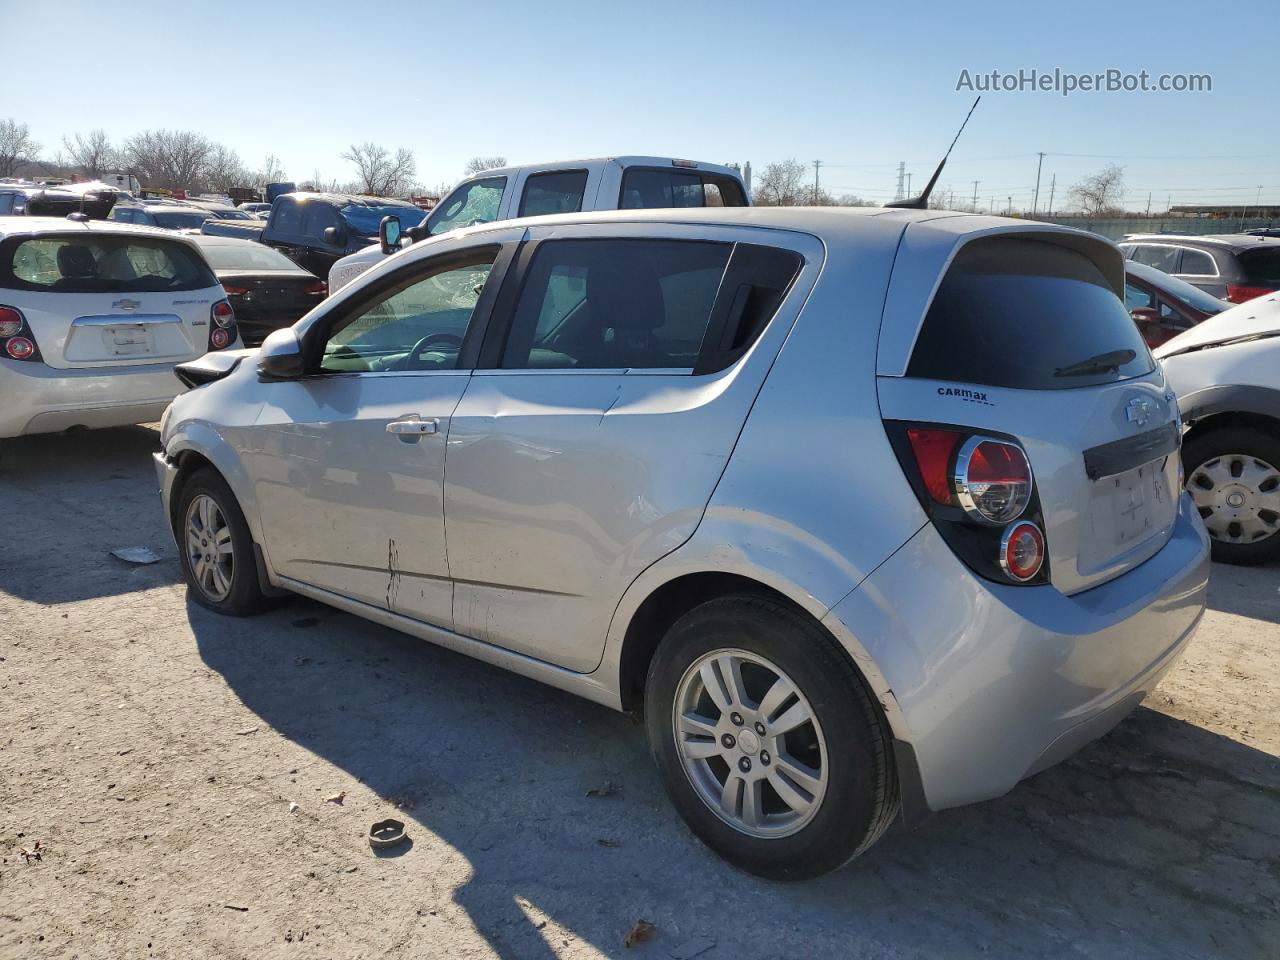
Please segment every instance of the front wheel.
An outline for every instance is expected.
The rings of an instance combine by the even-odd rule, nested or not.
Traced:
[[[207,467],[194,473],[183,486],[175,516],[175,534],[190,595],[199,604],[220,613],[241,617],[264,609],[266,601],[260,587],[252,538],[246,521],[230,488],[218,473]]]
[[[652,753],[671,799],[692,830],[718,854],[747,871],[773,879],[804,879],[841,867],[874,843],[894,819],[898,808],[898,791],[887,726],[864,680],[828,634],[805,616],[768,598],[743,595],[712,600],[690,611],[671,628],[655,655],[646,683],[646,725]]]
[[[1184,445],[1182,454],[1186,477],[1186,487],[1203,519],[1212,541],[1212,555],[1215,560],[1236,564],[1260,563],[1280,558],[1280,468],[1280,437],[1256,428],[1237,427],[1213,430],[1193,438]]]

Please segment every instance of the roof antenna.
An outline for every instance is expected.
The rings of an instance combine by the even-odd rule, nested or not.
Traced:
[[[981,97],[975,99],[950,146],[930,179],[922,191],[918,196],[884,204],[886,208],[927,209],[928,199],[937,182],[951,152],[968,122]]]

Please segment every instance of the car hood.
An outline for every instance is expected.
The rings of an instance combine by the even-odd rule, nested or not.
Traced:
[[[1280,335],[1280,293],[1272,293],[1233,307],[1209,318],[1151,351],[1156,358],[1162,359],[1202,348],[1250,337]]]

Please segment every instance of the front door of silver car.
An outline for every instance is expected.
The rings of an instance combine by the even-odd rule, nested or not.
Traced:
[[[269,384],[244,462],[254,485],[266,547],[277,573],[303,583],[438,625],[452,626],[452,591],[446,554],[442,492],[449,421],[466,387],[470,366],[463,346],[492,303],[485,295],[504,250],[500,243],[489,243],[414,262],[389,274],[329,311],[311,339],[315,372],[299,380]]]

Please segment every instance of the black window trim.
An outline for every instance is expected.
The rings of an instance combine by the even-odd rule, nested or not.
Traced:
[[[803,271],[808,259],[803,254],[788,247],[745,241],[651,234],[642,236],[595,235],[578,237],[566,235],[522,241],[503,280],[484,333],[474,370],[507,375],[625,375],[629,376],[665,374],[693,377],[713,376],[732,366],[757,343],[781,309]],[[731,247],[709,315],[700,350],[693,367],[624,369],[584,368],[550,369],[504,368],[502,360],[514,322],[516,309],[528,280],[535,255],[543,243],[588,240],[617,242],[654,241],[713,243]],[[773,312],[748,341],[727,350],[722,344],[726,321],[733,308],[732,298],[727,295],[725,281],[731,276],[739,248],[761,248],[783,251],[796,257],[798,263],[793,275],[780,296]]]
[[[633,165],[623,168],[619,182],[619,189],[616,201],[616,209],[622,210],[626,186],[626,178],[632,171],[642,171],[699,176],[704,190],[704,201],[707,177],[734,180],[740,192],[744,203],[740,206],[750,206],[745,185],[740,178],[734,176],[731,172],[725,173],[694,167],[669,167],[650,165]],[[708,209],[708,205],[704,202],[702,209]],[[655,208],[626,208],[630,209],[657,209]]]
[[[371,283],[326,313],[307,329],[302,344],[304,379],[325,379],[335,377],[440,374],[451,375],[468,374],[477,368],[477,359],[494,315],[494,309],[517,252],[517,241],[491,241],[473,244],[409,263]],[[450,370],[394,371],[327,371],[320,368],[324,345],[336,324],[367,308],[396,288],[406,289],[425,276],[453,266],[473,262],[486,253],[494,253],[493,265],[467,329],[456,366]]]
[[[586,201],[586,193],[590,182],[591,172],[589,168],[573,167],[569,168],[549,168],[525,173],[520,191],[520,195],[516,217],[525,217],[524,208],[529,182],[538,177],[578,173],[585,175],[581,194],[577,208],[573,211],[565,211],[566,213],[573,212],[581,212]]]
[[[178,245],[196,260],[197,264],[205,270],[210,282],[202,286],[184,287],[178,290],[152,291],[137,291],[144,293],[177,293],[209,290],[222,286],[214,270],[210,267],[197,245],[178,236],[147,233],[101,231],[90,233],[58,230],[51,232],[32,232],[12,233],[0,238],[0,288],[33,293],[111,296],[111,291],[93,291],[87,294],[54,290],[48,286],[30,283],[17,277],[13,270],[13,253],[17,246],[31,240],[73,240],[96,236],[127,238]]]

